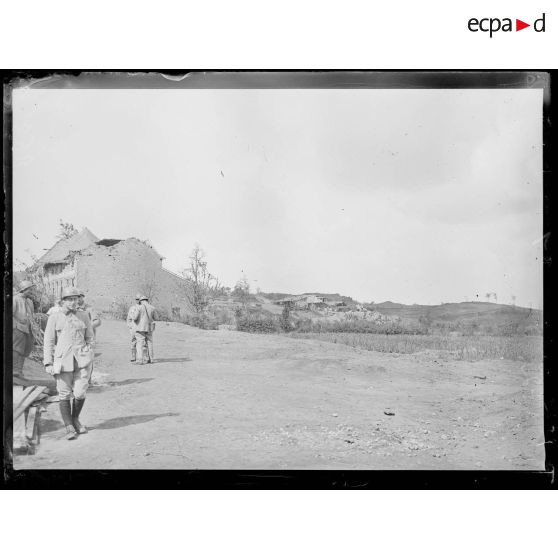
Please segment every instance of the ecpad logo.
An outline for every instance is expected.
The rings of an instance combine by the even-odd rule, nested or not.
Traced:
[[[513,32],[512,18],[484,18],[480,19],[472,18],[468,22],[468,29],[472,32],[488,32],[491,39],[493,34],[500,31],[505,32]],[[533,24],[533,28],[535,32],[545,32],[545,14],[544,12],[540,18],[535,20]],[[515,19],[515,32],[520,31],[528,27],[532,25],[519,19]]]

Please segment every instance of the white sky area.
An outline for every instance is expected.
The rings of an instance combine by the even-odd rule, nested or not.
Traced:
[[[292,293],[313,292],[340,293],[364,302],[392,300],[412,305],[485,299],[486,292],[496,292],[500,303],[511,303],[513,294],[518,305],[542,307],[542,90],[518,90],[44,90],[22,89],[14,91],[13,184],[13,226],[14,258],[30,262],[29,252],[39,256],[55,242],[60,219],[89,229],[100,238],[147,238],[165,258],[163,266],[178,273],[188,265],[188,257],[196,242],[205,250],[210,271],[231,288],[244,273],[255,291]]]

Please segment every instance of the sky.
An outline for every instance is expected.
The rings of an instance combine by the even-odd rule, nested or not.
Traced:
[[[91,230],[98,238],[147,238],[163,257],[166,268],[177,273],[187,267],[189,255],[196,244],[204,250],[210,272],[231,288],[244,275],[254,291],[293,293],[317,292],[345,294],[363,302],[391,300],[412,305],[484,300],[489,291],[497,294],[497,302],[542,308],[542,90],[496,90],[352,89],[220,90],[22,89],[13,91],[13,261],[29,262],[31,254],[39,256],[55,242],[60,219]]]

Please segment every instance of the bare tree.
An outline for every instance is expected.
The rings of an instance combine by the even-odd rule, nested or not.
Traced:
[[[491,297],[491,293],[486,293],[485,295],[487,302],[489,302]]]
[[[204,252],[197,244],[189,257],[190,261],[190,266],[181,273],[187,279],[189,284],[186,290],[186,297],[197,315],[202,314],[215,296],[222,288],[217,278],[210,274],[208,270]]]
[[[68,222],[63,222],[60,218],[59,225],[59,232],[56,238],[63,239],[68,239],[72,237],[78,233],[77,228],[72,224]]]

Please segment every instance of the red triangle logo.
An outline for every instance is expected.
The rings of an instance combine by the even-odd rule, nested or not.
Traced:
[[[526,28],[530,26],[531,25],[522,21],[523,20],[516,19],[516,31],[519,31]]]

